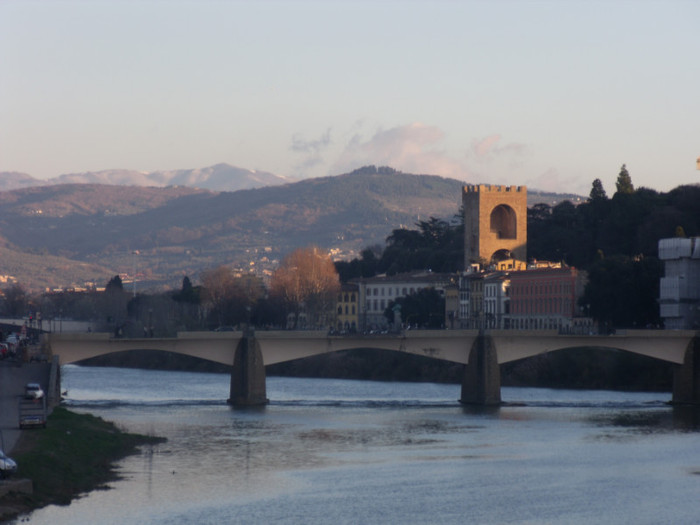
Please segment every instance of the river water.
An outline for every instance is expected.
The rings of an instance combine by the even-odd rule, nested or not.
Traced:
[[[257,409],[233,409],[225,403],[229,388],[228,375],[69,366],[63,366],[63,384],[70,408],[99,415],[130,431],[167,437],[167,443],[147,448],[119,463],[120,480],[110,484],[110,490],[93,491],[67,506],[49,506],[22,518],[33,524],[220,524],[224,523],[375,524],[471,523],[476,524],[694,524],[700,522],[700,429],[697,412],[669,407],[670,394],[502,388],[504,407],[479,411],[459,405],[459,385],[398,383],[268,377],[267,388],[270,405]]]

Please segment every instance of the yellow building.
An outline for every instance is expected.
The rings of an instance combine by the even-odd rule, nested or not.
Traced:
[[[359,324],[359,288],[357,284],[347,283],[341,285],[341,290],[338,297],[336,312],[336,320],[335,327],[338,332],[353,332],[357,331]]]

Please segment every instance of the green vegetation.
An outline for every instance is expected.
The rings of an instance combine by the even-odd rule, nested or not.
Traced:
[[[438,329],[443,327],[445,323],[445,300],[438,291],[432,288],[425,288],[408,295],[389,302],[384,314],[390,324],[394,323],[394,307],[398,305],[400,308],[402,318],[407,325],[412,326],[417,326],[432,329]]]
[[[595,179],[588,202],[575,206],[566,201],[552,207],[539,203],[528,210],[528,257],[561,262],[588,271],[589,281],[580,305],[603,326],[622,328],[639,328],[662,325],[658,310],[659,283],[663,273],[663,265],[658,259],[658,239],[683,235],[700,236],[700,186],[681,186],[667,193],[660,193],[644,188],[634,189],[628,172],[623,165],[617,185],[618,190],[611,199],[607,197],[600,181]]]
[[[405,228],[394,229],[386,240],[386,246],[383,250],[379,247],[365,249],[361,253],[361,257],[348,262],[342,261],[335,263],[342,282],[346,282],[352,278],[367,277],[385,273],[391,275],[416,270],[431,270],[435,272],[455,272],[463,270],[464,252],[464,237],[463,214],[459,211],[452,222],[432,217],[425,221],[419,221],[415,224],[418,229],[412,230]]]
[[[616,182],[616,187],[617,193],[626,194],[630,194],[634,193],[634,188],[632,183],[631,178],[625,164],[622,165],[622,166]]]
[[[32,479],[34,490],[33,495],[15,495],[11,502],[3,498],[3,505],[9,504],[24,511],[50,504],[67,504],[81,493],[98,488],[117,478],[113,465],[115,461],[135,452],[139,445],[160,443],[165,441],[161,438],[121,432],[111,423],[89,414],[78,414],[57,406],[49,418],[46,430],[24,431],[13,454],[19,468],[17,476]]]

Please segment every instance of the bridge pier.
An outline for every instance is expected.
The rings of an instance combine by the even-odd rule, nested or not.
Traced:
[[[500,379],[500,370],[495,346],[492,337],[481,332],[472,345],[462,384],[460,403],[487,406],[501,404]]]
[[[696,336],[689,343],[685,353],[683,364],[674,366],[672,403],[677,404],[691,404],[700,405],[700,336]]]
[[[230,397],[227,402],[234,406],[250,406],[263,405],[269,402],[266,396],[266,376],[260,346],[251,330],[246,330],[243,336],[238,343],[235,353],[230,386]]]

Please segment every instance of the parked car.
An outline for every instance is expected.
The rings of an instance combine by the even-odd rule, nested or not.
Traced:
[[[25,398],[30,399],[34,399],[38,400],[44,397],[44,391],[38,383],[27,383],[25,389]]]
[[[15,461],[4,454],[5,453],[0,449],[0,478],[5,478],[13,474],[17,471],[17,465]]]

